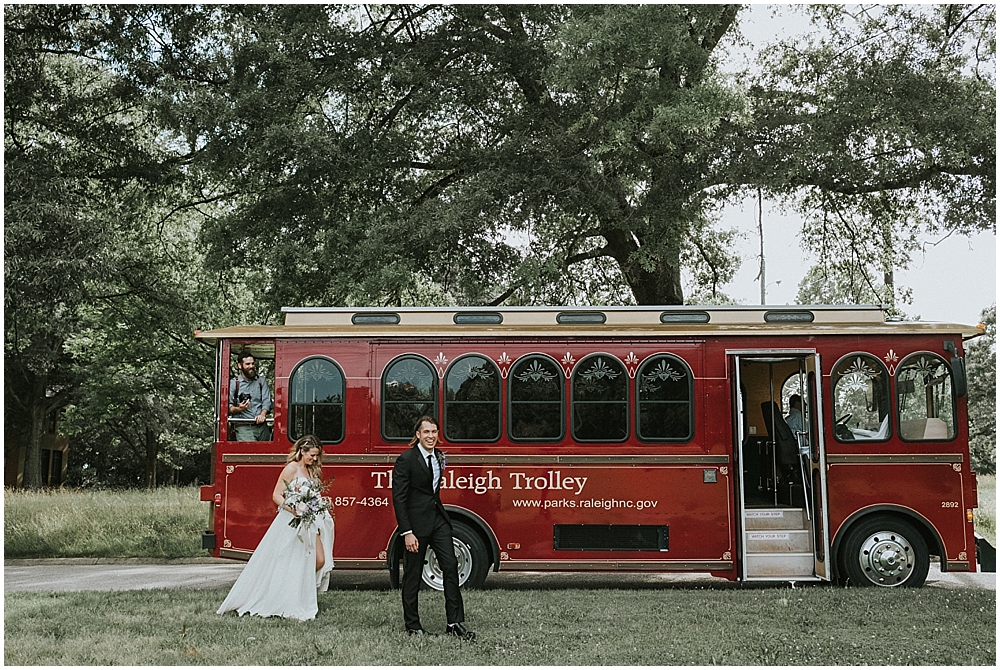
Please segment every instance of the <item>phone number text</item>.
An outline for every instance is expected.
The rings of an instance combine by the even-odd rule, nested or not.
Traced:
[[[389,499],[386,497],[348,497],[335,497],[333,501],[335,507],[355,506],[356,505],[370,507],[385,507],[389,506]]]

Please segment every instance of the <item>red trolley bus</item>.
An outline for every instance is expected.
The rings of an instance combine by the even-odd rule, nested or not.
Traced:
[[[202,499],[212,503],[213,525],[202,540],[219,557],[248,559],[275,514],[269,494],[293,440],[315,433],[325,444],[324,475],[331,476],[337,528],[336,569],[387,569],[395,587],[402,549],[391,504],[392,464],[411,438],[415,418],[427,413],[441,420],[441,447],[448,455],[441,496],[453,519],[461,583],[481,586],[490,571],[699,571],[733,580],[838,580],[861,585],[919,586],[934,555],[944,571],[976,571],[973,510],[977,505],[976,479],[969,462],[963,341],[985,332],[979,327],[889,320],[880,307],[688,307],[486,308],[285,308],[285,325],[234,327],[195,334],[218,349],[214,483],[202,488]],[[225,414],[235,358],[252,352],[274,391],[273,432],[267,441],[235,441],[234,422]],[[438,589],[442,579],[431,551],[422,578]]]

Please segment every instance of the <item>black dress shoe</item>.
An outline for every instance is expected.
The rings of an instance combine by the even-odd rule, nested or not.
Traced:
[[[416,629],[407,629],[407,634],[413,636],[411,635],[426,636],[434,636],[422,628],[418,628]]]
[[[468,641],[473,641],[476,636],[475,632],[467,630],[461,623],[456,623],[452,624],[449,624],[446,630],[446,634],[457,636],[463,640]]]

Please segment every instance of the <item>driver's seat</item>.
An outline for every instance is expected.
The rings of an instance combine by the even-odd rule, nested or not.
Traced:
[[[761,410],[766,429],[775,446],[778,463],[783,473],[787,475],[794,474],[797,468],[798,460],[798,443],[787,424],[777,403],[773,401],[766,401],[761,403]]]

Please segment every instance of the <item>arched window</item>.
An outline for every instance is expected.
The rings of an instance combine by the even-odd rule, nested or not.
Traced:
[[[644,441],[665,442],[670,441],[683,442],[693,438],[693,380],[690,370],[684,361],[673,355],[652,355],[640,368],[636,377],[637,391],[637,436]]]
[[[388,441],[407,441],[413,437],[414,424],[419,417],[425,415],[437,418],[437,376],[432,366],[424,359],[416,356],[408,355],[396,359],[387,367],[382,381],[381,415],[382,437]]]
[[[800,398],[805,398],[807,395],[805,380],[805,370],[803,368],[787,376],[781,386],[781,398],[780,407],[787,413],[790,407],[790,397],[797,394]]]
[[[518,360],[508,375],[508,435],[514,441],[557,441],[562,439],[564,434],[564,398],[562,369],[554,360],[542,355],[529,355]]]
[[[941,357],[924,351],[905,358],[897,369],[896,384],[900,437],[908,441],[938,441],[951,440],[956,436],[955,419],[955,404],[951,371],[949,366]]]
[[[482,356],[469,355],[455,359],[445,376],[444,427],[445,439],[454,442],[477,442],[496,441],[500,436],[500,373],[491,360]]]
[[[831,373],[832,389],[832,405],[834,409],[834,438],[840,442],[865,441],[880,441],[890,438],[890,400],[889,375],[881,361],[873,356],[862,353],[852,353],[839,360]]]
[[[294,440],[308,434],[313,434],[326,444],[343,441],[345,432],[345,378],[339,366],[333,361],[324,357],[311,357],[300,362],[291,372],[289,384],[290,392],[289,437]]]
[[[617,358],[603,353],[584,358],[577,366],[572,377],[572,422],[573,438],[578,441],[624,441],[628,435],[628,376],[623,366]]]

